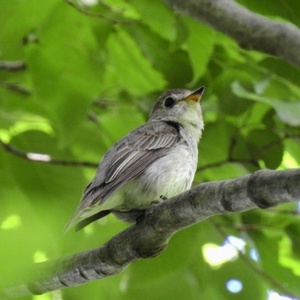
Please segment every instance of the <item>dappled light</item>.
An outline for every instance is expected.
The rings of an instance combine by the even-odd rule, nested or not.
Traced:
[[[242,282],[236,279],[230,279],[226,284],[226,288],[227,288],[229,292],[236,294],[240,292],[242,290],[243,286]]]
[[[1,223],[0,228],[4,230],[7,230],[16,228],[22,226],[22,221],[20,216],[18,215],[10,215]]]
[[[101,274],[104,263],[82,259],[84,267],[76,269],[68,282],[55,278],[56,289],[63,288],[40,296],[28,296],[28,300],[109,299],[135,300],[186,299],[190,300],[207,299],[279,300],[300,299],[300,205],[289,182],[295,182],[283,170],[300,168],[300,45],[300,16],[299,1],[264,1],[242,0],[234,1],[216,0],[156,0],[152,1],[126,0],[33,0],[29,1],[1,1],[0,8],[0,251],[1,258],[0,288],[31,279],[34,274],[31,267],[108,245],[112,238],[117,237],[115,252],[109,248],[105,258],[110,264],[117,250],[121,253],[114,266],[120,274],[111,273],[112,265],[103,271],[105,279],[91,281],[91,277]],[[147,121],[157,97],[167,90],[176,88],[193,90],[205,85],[205,93],[200,101],[205,126],[198,147],[198,162],[193,188],[202,183],[212,184],[224,180],[218,189],[209,194],[211,201],[197,203],[193,193],[188,194],[176,207],[165,212],[166,223],[156,219],[148,223],[154,209],[130,224],[108,215],[77,232],[72,230],[64,235],[64,228],[78,205],[86,187],[92,179],[103,156],[118,140]],[[249,175],[248,185],[238,186],[237,190],[246,196],[230,201],[235,189],[220,193],[231,179]],[[135,228],[148,228],[147,242],[129,251],[124,244],[139,241],[139,236],[130,236],[124,241],[124,231],[136,233]],[[202,204],[203,217],[194,216],[179,230],[172,231],[188,213],[192,216]],[[288,180],[282,184],[268,180],[268,169]],[[185,161],[176,159],[171,165],[185,167]],[[265,186],[259,185],[264,170],[267,177]],[[271,209],[264,201],[270,194],[273,202]],[[151,230],[159,232],[158,236],[150,235]],[[127,261],[128,257],[138,260],[133,263]],[[155,239],[163,242],[156,248]],[[152,255],[158,255],[152,259],[141,259]],[[102,250],[93,257],[101,258]],[[92,270],[83,270],[90,263]],[[178,220],[172,223],[168,218]]]
[[[208,243],[208,244],[203,245],[202,249],[205,260],[213,267],[217,268],[219,266],[227,262],[237,258],[239,253],[238,251],[243,251],[246,243],[241,239],[240,238],[236,238],[232,236],[228,236],[227,240],[223,245],[219,246],[215,244]]]

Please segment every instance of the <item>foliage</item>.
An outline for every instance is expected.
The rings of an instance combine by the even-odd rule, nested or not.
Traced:
[[[176,14],[161,1],[109,0],[90,6],[74,2],[57,0],[37,1],[23,1],[11,0],[0,2],[0,61],[20,61],[22,66],[16,69],[0,65],[0,137],[2,141],[28,153],[41,153],[71,163],[66,165],[33,162],[38,156],[31,155],[25,160],[4,149],[0,151],[0,209],[1,279],[3,285],[17,274],[21,279],[26,273],[26,268],[34,261],[60,257],[99,246],[128,225],[110,216],[90,226],[82,232],[61,235],[64,226],[76,207],[84,187],[93,176],[95,169],[76,165],[71,162],[98,162],[105,151],[122,136],[145,121],[155,99],[164,90],[175,87],[192,89],[205,84],[206,90],[202,104],[207,125],[199,147],[199,167],[194,182],[211,181],[236,177],[264,168],[274,169],[300,167],[300,103],[299,70],[276,58],[252,51],[243,51],[236,43],[225,36],[185,16]],[[187,229],[174,236],[165,252],[155,259],[136,262],[120,275],[56,293],[56,299],[217,299],[266,299],[270,290],[300,297],[299,275],[299,229],[300,221],[295,204],[277,208],[217,217]],[[269,17],[297,23],[298,1],[288,1],[283,8],[280,1],[267,6],[248,0],[242,0],[242,4]],[[241,291],[234,293],[226,285],[233,278],[243,283]],[[52,295],[43,295],[34,299],[51,299]]]

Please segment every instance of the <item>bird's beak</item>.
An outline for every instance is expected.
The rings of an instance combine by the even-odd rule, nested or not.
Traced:
[[[188,96],[184,99],[182,100],[187,101],[192,101],[199,102],[201,98],[202,94],[203,95],[205,88],[204,86],[201,87],[195,90]]]

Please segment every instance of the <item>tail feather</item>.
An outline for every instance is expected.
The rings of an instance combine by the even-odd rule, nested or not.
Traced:
[[[79,207],[74,214],[65,227],[63,231],[64,234],[74,227],[75,227],[76,232],[77,231],[83,228],[92,222],[97,220],[109,214],[111,210],[103,210],[99,211],[100,206],[96,206],[97,209],[94,207],[91,207],[83,209],[82,207]]]
[[[101,211],[98,213],[82,220],[78,222],[77,223],[75,226],[75,231],[78,231],[82,229],[86,226],[95,221],[109,214],[111,212],[108,210],[104,211]]]

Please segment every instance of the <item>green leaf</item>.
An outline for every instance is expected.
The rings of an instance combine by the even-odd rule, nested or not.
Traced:
[[[136,43],[140,48],[145,58],[152,64],[154,68],[162,74],[170,87],[183,87],[190,82],[191,82],[193,74],[192,73],[192,69],[189,57],[187,52],[179,48],[171,49],[171,44],[166,40],[162,38],[156,33],[152,31],[149,27],[144,26],[127,27],[129,34],[135,39]]]
[[[199,154],[201,160],[199,160],[200,165],[210,163],[212,163],[228,159],[228,153],[223,149],[228,149],[231,141],[230,141],[236,130],[230,123],[223,121],[219,121],[218,123],[206,124],[205,130],[202,137],[200,145]],[[216,136],[217,138],[217,147],[216,144]]]
[[[271,130],[267,129],[257,129],[250,132],[247,137],[247,143],[252,157],[259,160],[260,159],[264,161],[267,168],[276,169],[280,164],[282,160],[283,154],[283,145],[280,137]]]
[[[11,153],[0,151],[0,177],[1,185],[0,194],[1,198],[0,225],[0,243],[6,246],[1,248],[2,265],[1,284],[13,279],[15,280],[27,278],[35,252],[40,250],[50,256],[61,256],[60,247],[58,241],[69,215],[80,197],[82,188],[86,182],[80,170],[72,168],[32,162],[18,157]],[[66,153],[57,151],[57,140],[44,133],[36,131],[29,131],[19,135],[11,141],[12,145],[24,151],[48,154],[67,159]],[[19,226],[6,226],[13,218],[18,218]],[[20,272],[14,272],[20,267]]]
[[[115,34],[111,35],[107,46],[110,51],[109,51],[107,59],[107,65],[105,81],[107,86],[111,85],[111,87],[117,87],[131,93],[135,96],[141,96],[158,89],[162,89],[165,84],[165,82],[160,73],[153,69],[151,64],[145,58],[142,54],[137,44],[127,32],[123,30],[118,30]]]
[[[233,82],[232,87],[233,93],[239,97],[254,101],[266,103],[273,107],[281,120],[285,123],[292,126],[300,126],[300,117],[299,119],[300,111],[300,101],[295,102],[289,102],[281,100],[266,97],[249,92],[244,88],[242,86],[239,82]]]
[[[271,73],[274,76],[276,73],[276,77],[280,80],[279,81],[292,84],[298,86],[298,85],[300,78],[299,69],[289,64],[285,64],[281,61],[274,57],[268,56],[260,62],[260,66],[262,66],[266,71]]]
[[[1,59],[19,59],[23,57],[23,49],[22,44],[26,36],[34,31],[37,23],[41,22],[48,17],[49,12],[56,4],[60,2],[59,0],[48,0],[43,2],[41,6],[39,0],[24,1],[12,0],[10,1],[1,1],[0,17],[1,21],[0,32]],[[12,24],[12,19],[13,21],[13,27]]]
[[[154,32],[162,38],[172,42],[175,39],[176,31],[174,26],[175,22],[175,17],[173,12],[163,1],[157,0],[152,0],[151,3],[137,0],[131,0],[131,5],[140,13],[141,17],[141,22],[146,25],[150,27],[153,32]]]
[[[288,140],[286,141],[285,142],[285,146],[286,152],[288,152],[290,156],[294,159],[296,163],[294,163],[293,162],[294,168],[296,164],[296,166],[300,166],[300,159],[299,146],[300,146],[298,141],[296,140]]]
[[[294,274],[287,268],[282,266],[279,262],[279,244],[280,238],[278,234],[275,236],[265,235],[260,232],[256,231],[250,231],[249,234],[255,243],[255,247],[259,254],[259,259],[258,268],[261,268],[271,279],[271,281],[267,280],[269,283],[271,288],[284,295],[283,289],[286,289],[296,295],[300,294],[299,282],[299,278],[294,276]],[[274,279],[278,284],[277,286],[271,284]]]
[[[299,218],[295,219],[293,215],[290,216],[291,221],[289,226],[286,227],[286,232],[288,236],[289,240],[288,242],[291,247],[290,246],[291,253],[288,255],[292,255],[295,260],[297,260],[298,265],[300,262],[300,254],[298,250],[300,245],[300,240],[299,235],[300,231],[299,226]],[[298,268],[298,272],[299,274],[299,270]],[[300,274],[297,275],[300,276]]]
[[[249,166],[246,161],[244,166],[237,162],[242,159],[244,160],[251,159],[248,149],[244,153],[243,151],[246,147],[245,140],[239,134],[238,129],[229,122],[223,120],[219,120],[215,123],[207,123],[203,135],[199,144],[199,151],[198,166],[199,170],[195,178],[196,181],[208,180],[212,180],[213,178],[224,179],[236,177],[240,174],[246,175],[249,171],[245,168]]]
[[[47,154],[65,161],[88,161],[97,163],[111,145],[131,130],[145,122],[152,105],[158,95],[168,88],[194,87],[198,84],[207,86],[202,105],[206,125],[199,146],[199,169],[194,180],[201,182],[242,176],[263,167],[282,168],[298,167],[300,162],[299,125],[300,74],[298,69],[279,59],[254,51],[242,50],[234,40],[219,32],[177,12],[160,0],[148,1],[106,0],[82,5],[76,0],[77,10],[63,0],[31,1],[10,0],[1,2],[0,17],[0,66],[7,60],[22,60],[28,68],[16,71],[0,69],[0,138],[32,156],[32,152]],[[290,292],[299,298],[299,225],[295,203],[268,210],[254,210],[240,214],[222,215],[213,220],[223,230],[222,234],[207,220],[174,235],[164,253],[154,259],[137,261],[118,275],[74,288],[64,289],[57,294],[64,299],[200,299],[266,299],[268,291],[275,290],[282,295]],[[29,266],[34,261],[61,257],[99,247],[129,225],[110,215],[93,223],[81,232],[71,232],[62,237],[62,229],[78,204],[84,188],[95,174],[96,168],[75,167],[32,162],[0,148],[0,244],[6,246],[1,248],[1,285],[17,276],[22,280],[30,275]],[[242,238],[247,243],[244,254],[250,265],[237,258],[216,268],[208,263],[203,256],[203,247],[210,243],[222,246],[226,234]],[[268,17],[285,20],[299,25],[298,0],[264,3],[247,0],[239,0],[242,4]],[[226,286],[230,279],[239,279],[244,286],[239,293],[231,293]],[[250,259],[249,250],[257,251],[258,261]],[[58,296],[47,294],[42,299]]]
[[[251,104],[243,99],[234,94],[230,85],[238,78],[247,86],[251,86],[252,78],[247,71],[236,69],[226,69],[215,78],[213,85],[213,90],[218,96],[220,100],[219,105],[221,111],[227,115],[239,116],[248,109]]]
[[[298,256],[296,251],[295,255],[292,250],[292,243],[289,237],[287,236],[283,236],[281,240],[279,242],[279,262],[282,266],[287,268],[290,269],[300,280],[300,264],[299,253]],[[299,239],[297,242],[298,242],[299,245]]]
[[[39,43],[28,45],[26,51],[29,66],[32,78],[34,93],[37,102],[46,108],[49,117],[54,127],[62,133],[59,137],[62,146],[66,146],[72,139],[80,123],[86,118],[87,110],[92,99],[99,91],[99,82],[103,76],[100,70],[104,71],[100,60],[97,61],[96,54],[97,43],[91,30],[92,22],[82,22],[84,18],[73,9],[63,3],[59,3],[52,11],[45,20],[38,33]]]
[[[189,18],[183,17],[183,22],[187,28],[185,45],[191,61],[194,75],[193,76],[193,85],[201,78],[206,71],[209,61],[213,52],[215,41],[215,35],[212,29],[209,28],[204,25]]]

